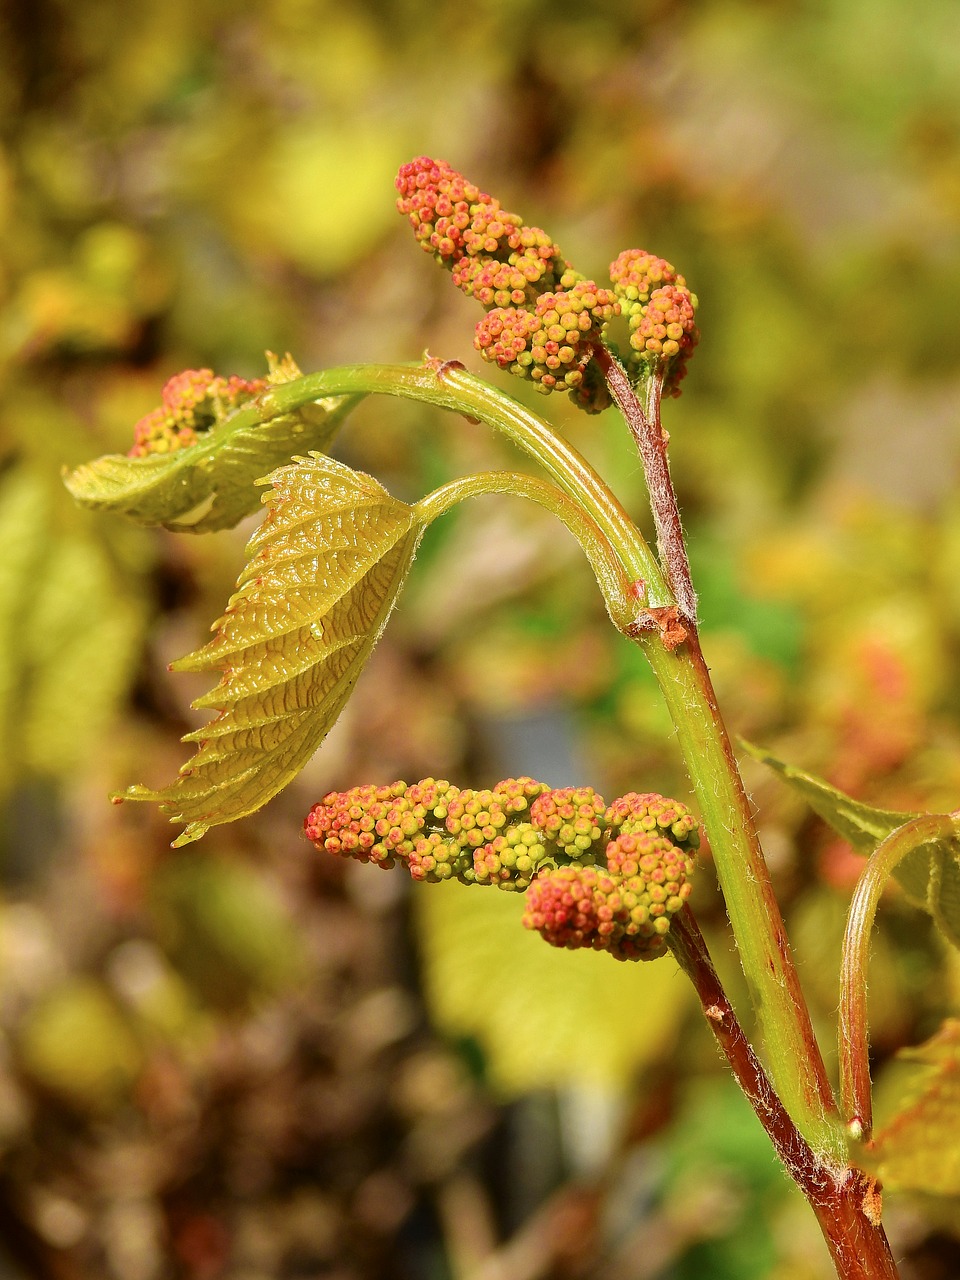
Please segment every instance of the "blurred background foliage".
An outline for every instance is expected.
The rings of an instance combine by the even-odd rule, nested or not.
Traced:
[[[133,423],[157,403],[164,379],[187,366],[257,376],[265,348],[292,352],[305,370],[344,362],[416,359],[425,348],[476,368],[473,308],[417,248],[393,209],[392,174],[414,154],[442,156],[556,238],[580,269],[599,278],[620,248],[645,247],[674,261],[700,296],[703,340],[668,424],[702,606],[705,647],[731,728],[883,807],[955,809],[960,791],[960,494],[957,474],[960,362],[960,9],[950,0],[907,9],[892,0],[497,0],[485,6],[415,0],[138,0],[9,0],[0,11],[0,879],[0,1277],[117,1280],[420,1277],[591,1280],[822,1280],[830,1271],[811,1216],[781,1174],[751,1113],[728,1082],[671,961],[635,968],[550,952],[518,927],[513,899],[446,886],[416,894],[392,875],[318,859],[299,834],[303,813],[328,788],[432,774],[477,787],[518,772],[616,794],[635,787],[687,795],[669,725],[638,653],[613,633],[577,550],[537,509],[486,499],[432,529],[398,613],[341,722],[300,780],[263,813],[176,855],[158,815],[105,804],[112,787],[172,778],[200,687],[165,664],[198,644],[230,591],[251,526],[208,538],[149,533],[73,509],[59,485],[60,467],[130,446]],[[828,1053],[845,904],[860,865],[774,778],[747,762],[759,822]],[[455,474],[518,460],[480,427],[398,402],[365,403],[342,434],[337,453],[409,499]],[[960,976],[918,915],[891,892],[875,944],[870,998],[878,1073],[899,1047],[923,1040],[960,1001]],[[960,1272],[957,1204],[890,1193],[886,1216],[905,1277],[930,1280]],[[590,420],[551,400],[549,412],[640,513],[640,468],[613,413]],[[696,903],[735,991],[736,977],[706,862]]]

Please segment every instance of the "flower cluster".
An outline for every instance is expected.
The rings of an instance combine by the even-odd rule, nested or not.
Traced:
[[[268,384],[267,379],[248,380],[234,376],[226,378],[215,375],[210,369],[184,371],[168,380],[163,388],[160,406],[140,419],[134,427],[134,443],[128,456],[137,457],[158,453],[168,453],[194,445],[200,435],[248,399],[265,389]]]
[[[400,168],[396,181],[398,210],[407,216],[422,247],[452,271],[455,283],[469,296],[475,297],[487,308],[533,303],[538,295],[577,279],[548,234],[540,228],[525,226],[521,216],[504,210],[497,199],[482,191],[446,163],[421,156]]]
[[[697,822],[684,805],[653,793],[629,793],[608,806],[591,787],[553,789],[527,777],[504,780],[489,790],[460,789],[444,780],[425,779],[411,786],[399,781],[383,786],[366,785],[328,794],[306,816],[305,833],[318,849],[385,867],[403,864],[413,879],[434,882],[453,878],[467,884],[492,884],[505,891],[528,891],[524,924],[558,947],[604,949],[620,959],[651,959],[664,951],[671,918],[688,898],[698,838]]]
[[[421,157],[401,167],[396,181],[398,210],[408,218],[422,247],[451,271],[454,282],[465,294],[478,300],[490,314],[477,325],[475,344],[483,358],[534,382],[539,391],[568,391],[576,404],[595,413],[610,403],[602,377],[587,370],[603,327],[620,308],[612,291],[585,280],[571,268],[550,236],[540,228],[526,226],[519,215],[505,211],[494,197],[476,187],[443,161]]]
[[[566,291],[540,294],[531,310],[521,307],[499,307],[493,310],[477,325],[474,344],[486,361],[495,363],[518,376],[531,379],[539,391],[546,393],[556,390],[571,392],[575,401],[589,411],[598,411],[609,403],[608,396],[595,394],[604,385],[591,382],[585,376],[604,327],[619,309],[612,290],[598,287],[593,281],[579,281]]]
[[[699,337],[695,322],[697,299],[688,288],[684,279],[669,262],[641,250],[626,250],[611,264],[610,272],[621,313],[628,319],[632,354],[628,360],[629,370],[635,377],[647,369],[661,368],[665,372],[664,394],[679,395],[679,384],[686,373],[686,366]]]

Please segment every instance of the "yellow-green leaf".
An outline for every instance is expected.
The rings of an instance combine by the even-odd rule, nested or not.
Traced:
[[[870,855],[885,838],[919,814],[880,809],[856,800],[814,775],[782,762],[762,749],[741,740],[743,746],[754,758],[769,766],[806,799],[815,812],[859,853]],[[945,937],[956,946],[960,946],[960,851],[955,840],[925,843],[904,856],[892,874],[912,903],[929,912]]]
[[[87,507],[118,512],[144,525],[161,525],[176,531],[209,532],[232,527],[259,508],[260,496],[256,478],[308,448],[327,449],[343,420],[361,397],[325,397],[294,412],[260,422],[255,409],[243,407],[205,431],[194,445],[168,453],[134,457],[118,454],[106,455],[80,466],[63,480],[73,497]]]
[[[907,1078],[899,1077],[905,1095],[901,1106],[875,1135],[867,1157],[870,1166],[876,1169],[885,1187],[947,1195],[960,1195],[960,1019],[947,1019],[938,1032],[922,1046],[901,1052],[897,1057],[916,1064]]]
[[[176,844],[198,839],[212,825],[228,822],[255,811],[295,777],[332,727],[384,627],[415,554],[424,526],[415,510],[390,496],[378,482],[317,452],[281,468],[268,477],[267,516],[248,543],[248,561],[213,638],[205,647],[174,664],[176,670],[220,672],[220,684],[193,704],[218,712],[210,724],[183,739],[198,743],[198,750],[169,787],[158,791],[131,787],[126,798],[159,801],[172,820],[188,824]]]

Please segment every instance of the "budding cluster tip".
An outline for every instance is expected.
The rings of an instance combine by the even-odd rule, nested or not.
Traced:
[[[632,352],[627,362],[629,372],[637,377],[645,370],[660,369],[664,374],[664,394],[678,395],[687,364],[699,337],[695,322],[697,300],[686,285],[686,281],[669,262],[643,250],[628,250],[621,253],[610,266],[610,272],[621,313],[628,319]]]
[[[521,216],[504,210],[497,199],[482,191],[443,161],[420,157],[401,168],[396,181],[398,210],[407,217],[421,246],[451,271],[454,282],[466,295],[477,299],[490,314],[477,327],[475,343],[483,358],[534,382],[541,392],[566,391],[579,406],[595,413],[610,403],[601,378],[585,372],[605,324],[619,309],[614,293],[588,282],[570,267],[547,231],[525,225]]]
[[[267,379],[248,380],[234,376],[226,378],[215,375],[211,369],[185,370],[169,379],[164,386],[161,395],[161,405],[140,419],[134,427],[134,443],[128,454],[133,457],[168,453],[194,445],[203,433],[248,399],[264,390],[268,384]]]

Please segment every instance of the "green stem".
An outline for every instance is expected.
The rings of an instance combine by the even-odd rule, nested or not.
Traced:
[[[424,401],[485,422],[501,430],[537,460],[618,552],[628,583],[642,583],[642,596],[616,624],[643,645],[666,697],[709,835],[732,925],[759,1018],[771,1075],[780,1096],[813,1149],[844,1159],[844,1140],[823,1064],[800,991],[779,911],[753,826],[751,814],[693,627],[688,621],[688,643],[670,652],[655,631],[643,631],[650,623],[643,610],[670,607],[675,598],[654,555],[608,487],[587,462],[540,417],[455,364],[429,359],[419,365],[357,366],[328,370],[270,388],[244,409],[252,421],[267,420],[310,401],[336,395],[378,393]]]
[[[553,484],[525,473],[513,472],[487,472],[456,479],[440,487],[416,504],[417,512],[425,521],[433,521],[460,502],[471,497],[499,493],[516,495],[532,500],[558,517],[580,544],[589,561],[605,599],[610,616],[616,626],[621,627],[635,614],[637,602],[631,591],[631,581],[615,548],[591,516]]]
[[[820,1156],[846,1163],[846,1143],[833,1094],[800,985],[782,918],[756,832],[751,810],[695,631],[689,628],[687,641],[671,653],[655,633],[640,633],[637,637],[657,677],[675,725],[679,744],[694,788],[762,1038],[767,1064],[775,1088],[806,1140]]]
[[[842,949],[841,984],[838,1031],[841,1107],[854,1136],[868,1141],[872,1125],[872,1096],[869,1063],[867,1004],[867,977],[871,934],[879,902],[890,875],[905,856],[923,845],[956,837],[960,832],[960,814],[924,815],[909,821],[885,838],[871,856],[857,883],[850,905]]]

